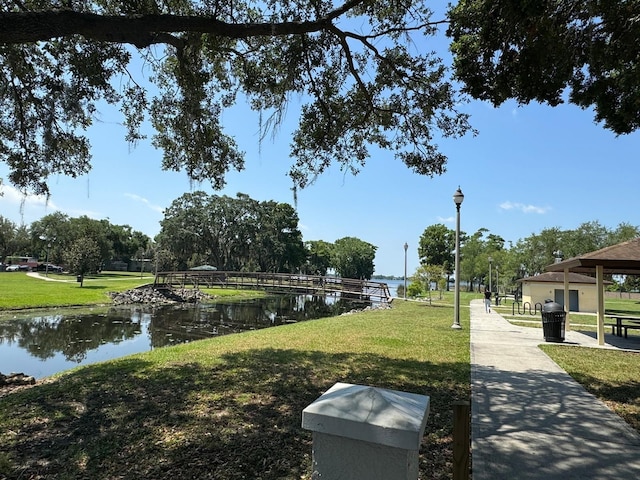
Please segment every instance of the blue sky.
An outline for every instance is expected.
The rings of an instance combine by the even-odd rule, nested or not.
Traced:
[[[461,229],[471,234],[482,227],[513,242],[549,227],[572,229],[584,222],[596,220],[611,229],[624,222],[640,226],[638,203],[638,155],[640,151],[640,133],[619,137],[593,123],[591,112],[567,105],[554,108],[536,105],[522,107],[512,104],[496,109],[479,101],[466,106],[480,135],[440,142],[441,148],[449,157],[447,173],[433,178],[418,176],[384,152],[375,155],[357,177],[334,168],[298,194],[298,212],[304,240],[324,240],[332,242],[344,236],[354,236],[378,246],[375,262],[377,274],[402,275],[404,267],[404,242],[408,243],[408,272],[413,272],[418,265],[417,246],[420,235],[429,224],[442,223],[455,229],[455,206],[451,197],[459,185],[466,196],[461,211]],[[73,217],[83,215],[121,225],[126,224],[151,236],[159,232],[162,210],[184,193],[198,188],[215,194],[207,184],[191,184],[183,173],[160,171],[161,153],[145,143],[131,149],[123,139],[123,129],[114,122],[106,120],[91,129],[95,165],[91,173],[76,180],[60,176],[51,179],[52,196],[47,206],[43,198],[27,197],[21,212],[21,197],[8,185],[4,186],[0,204],[2,215],[19,224],[27,224],[57,210]],[[283,130],[274,141],[258,142],[258,120],[246,111],[237,111],[228,121],[228,131],[236,136],[247,157],[246,171],[229,174],[227,187],[220,194],[234,195],[243,192],[258,200],[274,200],[293,203],[287,171],[291,161],[288,157],[289,136]],[[289,111],[289,120],[295,122],[295,112]]]
[[[418,266],[417,243],[425,228],[438,222],[455,229],[455,206],[451,197],[459,185],[465,196],[461,211],[461,229],[470,234],[482,228],[513,242],[549,227],[572,229],[584,222],[596,220],[610,229],[623,222],[639,226],[638,187],[640,133],[618,137],[593,122],[593,113],[568,105],[553,108],[536,104],[521,107],[511,102],[497,109],[481,101],[460,106],[471,115],[471,122],[480,135],[439,142],[441,150],[450,158],[444,175],[433,178],[417,176],[386,152],[375,152],[357,177],[332,168],[307,189],[299,191],[297,208],[304,240],[334,240],[351,235],[376,245],[375,273],[402,276],[404,268],[404,242],[408,243],[408,273],[412,273]],[[72,217],[83,215],[121,225],[126,224],[152,237],[159,232],[163,209],[185,192],[200,190],[233,196],[240,191],[259,201],[274,200],[293,204],[290,180],[286,174],[292,161],[288,156],[291,133],[298,118],[298,109],[290,106],[285,123],[273,141],[270,137],[260,144],[258,116],[242,104],[225,114],[224,125],[246,154],[246,170],[228,175],[225,190],[213,192],[208,184],[191,184],[184,173],[160,171],[161,155],[145,140],[133,149],[124,140],[125,133],[117,113],[106,109],[89,132],[93,148],[93,170],[82,178],[52,177],[49,184],[53,195],[47,204],[44,198],[22,197],[9,185],[3,185],[0,200],[0,214],[19,224],[28,224],[58,210]],[[0,164],[0,177],[6,178],[6,168]]]

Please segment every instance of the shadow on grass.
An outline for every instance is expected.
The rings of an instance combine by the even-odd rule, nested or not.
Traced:
[[[431,409],[421,456],[422,478],[447,478],[451,457],[451,402],[469,396],[469,365],[465,363],[434,364],[412,360],[399,360],[371,354],[331,354],[293,350],[261,349],[222,356],[216,366],[188,363],[159,368],[136,358],[92,366],[67,375],[54,382],[8,396],[0,401],[0,429],[8,427],[16,435],[0,436],[0,450],[10,451],[10,469],[0,473],[9,478],[169,478],[173,479],[214,478],[220,480],[247,478],[254,479],[291,479],[310,478],[311,456],[311,433],[301,429],[301,411],[337,381],[382,387],[429,395],[431,399]],[[23,421],[11,424],[11,415]]]
[[[605,343],[618,348],[628,350],[640,352],[640,336],[630,332],[627,337],[618,336],[607,332],[611,330],[609,329],[605,333],[604,339]],[[591,330],[580,328],[579,332],[592,338],[597,340],[597,333],[595,329]]]

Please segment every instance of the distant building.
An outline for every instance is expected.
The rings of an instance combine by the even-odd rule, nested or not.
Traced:
[[[36,269],[38,264],[38,260],[36,258],[27,256],[7,256],[4,260],[4,264],[8,266],[9,265],[18,265],[26,269]]]
[[[545,300],[550,299],[559,304],[564,306],[564,272],[548,272],[539,275],[518,280],[522,285],[522,303],[528,302],[533,306],[537,303],[544,304]],[[576,312],[588,312],[593,313],[597,312],[597,285],[595,277],[570,272],[568,275],[569,285],[569,311]],[[611,282],[605,282],[605,284],[611,284]]]
[[[111,261],[105,265],[103,269],[109,271],[127,271],[128,269],[128,263],[118,260],[113,260]]]

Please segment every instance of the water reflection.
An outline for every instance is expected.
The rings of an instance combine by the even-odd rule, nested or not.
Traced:
[[[252,329],[264,328],[294,322],[338,315],[358,306],[346,300],[329,297],[305,296],[277,296],[246,302],[154,307],[150,306],[123,306],[87,312],[68,310],[17,318],[0,320],[0,373],[20,372],[40,378],[76,366],[114,358],[159,347]]]

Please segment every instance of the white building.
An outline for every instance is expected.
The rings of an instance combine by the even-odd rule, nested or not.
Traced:
[[[528,301],[533,308],[537,302],[544,305],[545,301],[549,299],[559,304],[564,306],[564,276],[563,272],[548,272],[539,275],[518,280],[522,285],[522,299],[523,305]],[[576,312],[588,312],[593,313],[597,312],[597,287],[596,278],[590,276],[569,272],[569,311]],[[612,282],[605,282],[606,285]]]

